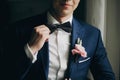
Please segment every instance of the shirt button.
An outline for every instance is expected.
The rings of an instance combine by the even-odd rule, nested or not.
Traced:
[[[67,80],[67,78],[64,79]]]
[[[71,80],[71,78],[65,78],[65,80]]]
[[[71,78],[68,79],[71,80]]]

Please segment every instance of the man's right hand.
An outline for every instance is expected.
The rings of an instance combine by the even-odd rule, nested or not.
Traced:
[[[31,38],[28,44],[34,54],[40,50],[43,46],[46,41],[48,41],[49,37],[50,31],[48,27],[44,25],[40,25],[40,26],[35,27],[32,34]]]

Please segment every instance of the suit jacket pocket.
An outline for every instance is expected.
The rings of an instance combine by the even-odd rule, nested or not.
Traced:
[[[82,63],[87,61],[90,60],[90,57],[85,58],[79,59],[78,63]]]

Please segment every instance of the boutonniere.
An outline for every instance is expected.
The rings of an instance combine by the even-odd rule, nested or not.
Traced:
[[[79,37],[77,40],[77,44],[76,42],[75,47],[76,48],[72,49],[72,53],[73,55],[78,54],[82,56],[83,58],[87,57],[87,52],[86,52],[84,47],[82,45],[82,39],[81,41]]]

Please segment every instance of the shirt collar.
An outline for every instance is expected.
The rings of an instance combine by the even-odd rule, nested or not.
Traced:
[[[47,14],[48,24],[61,24],[48,12]],[[72,16],[63,22],[64,23],[69,21],[72,26],[72,24],[73,14]]]

